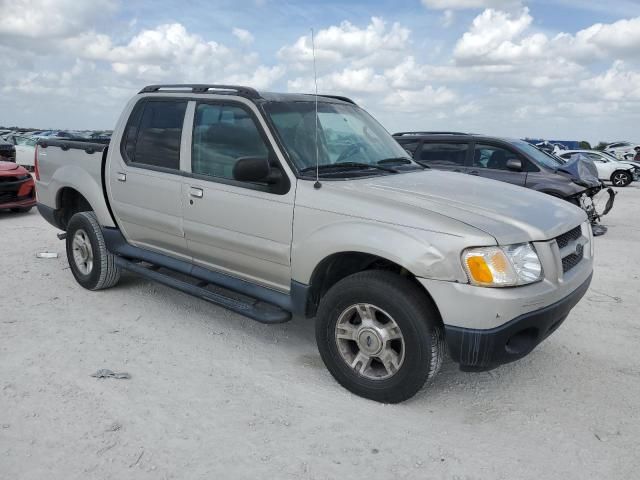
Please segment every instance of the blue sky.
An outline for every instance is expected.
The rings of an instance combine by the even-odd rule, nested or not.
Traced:
[[[312,91],[309,29],[315,29],[320,91],[354,97],[390,130],[425,129],[455,129],[507,136],[601,140],[626,139],[640,141],[640,1],[518,0],[303,1],[241,0],[171,2],[167,1],[73,0],[0,0],[3,19],[0,25],[0,124],[63,128],[111,128],[126,100],[145,84],[160,82],[235,82],[275,91]]]

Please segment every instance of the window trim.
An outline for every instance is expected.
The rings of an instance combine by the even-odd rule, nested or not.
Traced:
[[[189,102],[194,99],[186,97],[145,97],[138,100],[131,110],[124,127],[123,134],[120,143],[120,155],[124,163],[129,167],[182,176],[185,172],[181,170],[182,160],[182,138],[184,134],[184,120],[187,116],[189,106]],[[131,120],[146,104],[152,102],[172,102],[177,103],[182,102],[186,103],[185,112],[183,122],[179,152],[179,160],[178,169],[163,167],[136,162],[130,160],[126,152],[127,132]],[[136,132],[139,132],[140,123],[142,119],[142,112],[138,120]],[[136,145],[139,136],[136,133]]]
[[[286,171],[283,167],[270,140],[261,124],[260,120],[253,110],[249,106],[242,102],[230,99],[195,99],[195,103],[192,114],[190,134],[191,140],[188,146],[188,169],[182,172],[183,176],[214,183],[218,183],[258,191],[279,195],[285,195],[290,191],[291,183]],[[193,172],[193,161],[192,157],[193,147],[193,133],[196,127],[195,122],[197,109],[200,104],[219,106],[228,106],[237,107],[245,111],[252,120],[268,151],[268,155],[269,161],[273,168],[278,168],[282,175],[282,181],[277,184],[270,185],[263,183],[256,183],[239,181],[234,179],[203,174]]]

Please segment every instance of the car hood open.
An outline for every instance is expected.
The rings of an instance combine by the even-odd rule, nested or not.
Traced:
[[[587,220],[584,211],[566,201],[532,190],[489,179],[458,173],[429,170],[420,172],[401,174],[338,182],[327,182],[328,189],[335,192],[334,204],[349,215],[366,216],[375,220],[427,229],[438,228],[434,223],[434,215],[423,215],[427,211],[453,219],[478,229],[494,237],[499,244],[508,244],[532,241],[543,241],[552,239]]]

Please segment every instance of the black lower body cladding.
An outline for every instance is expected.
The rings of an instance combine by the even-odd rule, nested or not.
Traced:
[[[446,340],[451,358],[458,363],[462,371],[485,371],[519,359],[527,355],[540,343],[558,328],[566,318],[573,307],[577,304],[587,291],[592,279],[591,275],[583,284],[562,300],[541,309],[524,314],[501,326],[487,330],[469,329],[445,325]]]

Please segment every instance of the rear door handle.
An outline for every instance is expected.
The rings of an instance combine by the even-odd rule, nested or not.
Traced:
[[[475,170],[473,171],[472,171],[467,172],[471,175],[477,175],[475,176],[479,175],[479,172]]]
[[[126,182],[126,174],[123,172],[118,172],[117,175],[117,180],[121,182]]]
[[[203,198],[203,190],[200,188],[194,187],[190,187],[190,196],[196,198]]]

